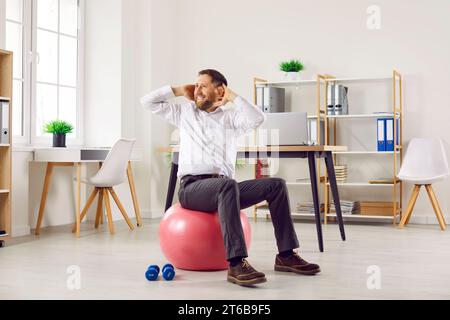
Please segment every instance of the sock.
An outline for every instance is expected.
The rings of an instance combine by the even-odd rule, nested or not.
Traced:
[[[230,267],[234,267],[238,265],[243,262],[244,257],[236,257],[229,260]]]
[[[284,251],[279,253],[279,256],[283,258],[287,258],[293,255],[294,253],[294,251],[292,250],[287,250],[289,251]]]

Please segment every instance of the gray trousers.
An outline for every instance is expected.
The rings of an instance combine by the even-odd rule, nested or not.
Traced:
[[[207,178],[200,176],[186,176],[181,179],[179,198],[182,208],[204,212],[214,212],[218,211],[228,260],[238,257],[248,257],[240,216],[240,211],[265,201],[268,202],[279,252],[297,249],[299,244],[292,220],[288,192],[285,181],[277,178],[259,179],[238,183],[234,180],[226,178]]]

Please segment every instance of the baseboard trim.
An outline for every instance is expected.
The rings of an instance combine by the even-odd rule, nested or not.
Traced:
[[[159,219],[163,217],[164,213],[163,209],[159,210],[145,211],[141,211],[141,214],[142,218],[147,219]]]
[[[410,224],[425,225],[439,225],[439,223],[436,216],[434,215],[418,216],[414,216],[414,213],[412,217],[411,216]],[[445,221],[448,223],[450,222],[450,217],[448,216],[444,216]]]
[[[152,212],[150,211],[141,210],[141,217],[144,219],[151,219],[152,217]]]
[[[158,210],[152,211],[150,212],[151,216],[151,219],[159,219],[163,217],[164,215],[164,210],[160,209],[162,210]]]
[[[19,237],[31,235],[31,227],[28,225],[24,225],[26,226],[13,226],[12,229],[12,236],[15,237]]]

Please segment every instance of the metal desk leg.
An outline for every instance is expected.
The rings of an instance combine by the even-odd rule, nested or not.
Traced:
[[[342,215],[341,206],[338,188],[336,178],[334,165],[333,156],[331,152],[326,152],[325,156],[325,160],[328,174],[330,182],[330,185],[334,201],[336,210],[337,222],[338,220],[342,240],[346,242],[346,237],[343,219]]]
[[[166,198],[166,200],[165,213],[172,205],[175,191],[177,182],[178,167],[178,163],[172,162],[171,174],[170,175],[168,190]]]
[[[315,219],[318,237],[319,246],[320,252],[324,252],[323,237],[322,230],[321,217],[319,197],[318,190],[318,183],[316,167],[316,156],[315,152],[308,152],[308,157],[310,173],[310,177],[313,197],[315,213]]]

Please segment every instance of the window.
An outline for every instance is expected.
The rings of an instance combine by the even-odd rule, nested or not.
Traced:
[[[24,136],[23,115],[24,111],[23,100],[23,90],[25,81],[23,63],[24,43],[23,39],[24,27],[24,0],[6,0],[6,49],[14,52],[13,71],[13,136]]]
[[[43,126],[46,122],[57,119],[67,121],[74,125],[74,133],[68,136],[70,142],[77,144],[82,144],[81,134],[82,96],[82,60],[83,44],[81,16],[83,2],[79,0],[6,0],[7,18],[6,40],[8,49],[14,52],[15,59],[14,63],[13,128],[16,143],[22,141],[34,144],[47,143],[51,137],[43,132]]]

